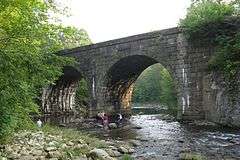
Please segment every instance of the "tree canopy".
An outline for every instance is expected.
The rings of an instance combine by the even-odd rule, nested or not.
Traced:
[[[32,124],[28,114],[39,111],[36,103],[38,93],[41,89],[43,87],[53,83],[62,73],[62,67],[66,65],[73,65],[75,60],[68,58],[60,57],[53,53],[64,48],[70,48],[82,45],[89,44],[90,42],[86,32],[72,27],[65,27],[56,23],[53,17],[50,13],[59,13],[58,6],[51,0],[9,0],[0,1],[0,116],[0,141],[7,141],[6,136],[10,135],[15,130],[19,128],[23,128]]]
[[[195,0],[192,4],[187,13],[186,17],[180,21],[180,26],[183,30],[188,39],[194,42],[201,43],[201,42],[206,43],[206,42],[216,46],[216,51],[214,55],[209,62],[209,68],[216,71],[220,71],[224,73],[228,79],[232,79],[236,72],[239,67],[240,57],[240,34],[239,30],[240,26],[240,1],[236,0],[228,1],[228,2],[221,0]]]

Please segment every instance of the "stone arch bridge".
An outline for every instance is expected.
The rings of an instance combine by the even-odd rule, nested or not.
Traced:
[[[137,77],[148,67],[156,63],[163,65],[170,73],[174,80],[178,99],[179,109],[179,116],[183,119],[200,119],[204,117],[205,113],[203,97],[204,93],[204,88],[203,84],[204,76],[208,74],[207,67],[207,63],[214,47],[208,46],[203,46],[196,44],[192,44],[186,41],[183,34],[179,28],[172,28],[164,30],[157,31],[104,42],[76,48],[64,50],[59,53],[59,55],[73,57],[79,62],[75,67],[64,67],[64,74],[56,83],[56,85],[44,90],[43,95],[42,107],[45,113],[66,112],[74,111],[74,101],[76,88],[78,80],[84,77],[87,81],[89,85],[89,90],[90,98],[88,106],[89,114],[92,115],[98,111],[103,110],[111,112],[113,111],[118,112],[128,112],[131,99],[132,86]]]

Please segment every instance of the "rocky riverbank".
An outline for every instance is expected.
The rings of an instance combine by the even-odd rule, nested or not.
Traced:
[[[42,160],[46,159],[55,160],[70,160],[102,160],[100,159],[108,160],[129,159],[127,155],[131,154],[135,152],[134,147],[138,146],[140,142],[134,140],[126,142],[115,140],[100,140],[89,135],[84,134],[78,131],[71,129],[67,129],[48,126],[39,131],[22,131],[14,135],[13,140],[8,144],[0,146],[0,160],[14,159],[25,160]]]

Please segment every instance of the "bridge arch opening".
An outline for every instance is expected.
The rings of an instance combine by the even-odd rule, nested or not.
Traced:
[[[143,55],[132,55],[134,56],[129,56],[121,59],[118,61],[113,65],[112,66],[107,73],[106,80],[106,89],[105,98],[107,102],[106,103],[113,107],[116,112],[127,113],[125,114],[131,113],[131,109],[132,95],[134,87],[134,85],[136,81],[141,74],[145,70],[149,67],[156,64],[160,65],[158,61],[156,59]],[[174,80],[174,77],[172,77],[172,72],[168,70],[170,75]],[[174,89],[176,89],[176,83],[174,83]],[[163,69],[167,70],[166,68]]]
[[[176,94],[175,85],[172,77],[166,68],[165,68],[159,63],[157,63],[150,66],[143,71],[137,79],[134,84],[132,96],[132,102],[131,109],[132,107],[134,113],[144,112],[147,114],[165,113],[169,113],[175,115],[176,117],[177,111],[177,98]]]
[[[42,95],[42,110],[44,114],[74,114],[83,112],[83,109],[86,109],[88,106],[88,82],[86,78],[75,68],[71,66],[65,66],[63,70],[63,75],[56,81],[54,85],[49,86],[44,89]]]

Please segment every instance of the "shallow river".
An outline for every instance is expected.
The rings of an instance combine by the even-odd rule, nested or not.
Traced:
[[[199,126],[191,125],[185,125],[178,123],[180,122],[162,120],[160,115],[142,115],[138,116],[133,116],[131,119],[131,123],[138,125],[143,128],[139,130],[125,131],[128,132],[124,134],[122,133],[118,135],[125,135],[130,132],[134,132],[133,136],[134,135],[146,141],[143,141],[141,146],[136,148],[137,152],[133,155],[138,159],[164,159],[168,160],[175,159],[179,159],[179,154],[182,152],[200,153],[205,156],[209,159],[235,159],[240,159],[240,132],[236,131],[232,131],[228,129],[228,131],[224,131],[219,128],[207,127],[209,128],[203,128]]]
[[[101,138],[108,139],[118,139],[122,140],[137,139],[141,141],[141,145],[135,149],[136,151],[133,155],[135,159],[142,160],[148,159],[159,160],[172,160],[179,159],[179,154],[185,152],[193,153],[197,153],[205,156],[208,160],[236,159],[240,159],[240,131],[227,128],[223,128],[210,126],[207,127],[202,125],[190,124],[182,124],[174,120],[169,120],[169,118],[166,119],[166,114],[156,114],[148,115],[136,115],[131,117],[130,122],[129,120],[130,125],[135,125],[140,126],[141,129],[134,129],[130,127],[125,127],[118,129],[112,130],[108,133],[94,129],[86,131]]]
[[[199,154],[204,155],[207,159],[211,160],[234,159],[240,159],[240,132],[237,130],[232,130],[228,128],[222,128],[210,126],[204,126],[185,124],[181,124],[176,121],[166,120],[162,120],[167,116],[159,114],[153,115],[141,115],[133,116],[130,120],[130,124],[139,126],[143,129],[138,129],[124,128],[110,131],[109,136],[114,139],[120,139],[124,140],[133,139],[140,139],[142,145],[136,148],[136,152],[133,156],[137,159],[151,159],[162,160],[160,159],[172,160],[179,159],[180,153],[185,153],[187,152],[195,154]]]

